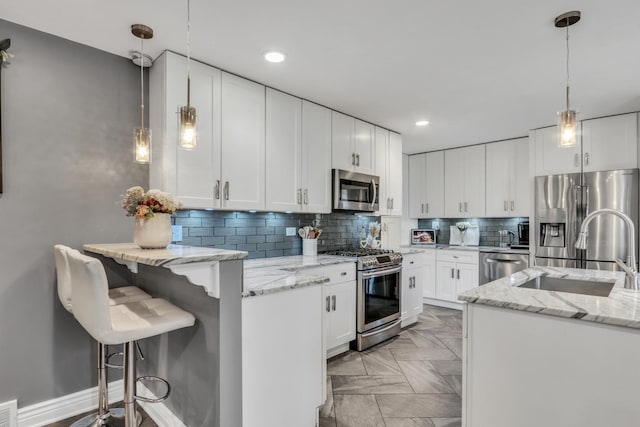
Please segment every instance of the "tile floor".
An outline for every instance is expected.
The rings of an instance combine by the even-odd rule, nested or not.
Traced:
[[[90,411],[90,412],[73,417],[45,426],[43,427],[68,427],[74,422],[96,411]],[[138,408],[142,419],[141,423],[139,427],[158,427],[156,423],[140,408]],[[123,419],[114,421],[108,425],[111,427],[124,427]],[[121,407],[121,404],[116,403],[112,406],[117,407]]]
[[[361,353],[351,351],[331,359],[328,363],[328,400],[320,411],[320,427],[457,427],[461,426],[462,340],[462,312],[426,305],[417,324],[402,331],[401,335]],[[52,424],[45,427],[67,427],[82,415]],[[158,427],[142,410],[143,418],[142,427]]]
[[[320,427],[457,427],[461,426],[462,346],[462,311],[425,305],[418,323],[402,331],[400,335],[362,353],[351,351],[331,359],[328,363],[328,399],[320,412]]]

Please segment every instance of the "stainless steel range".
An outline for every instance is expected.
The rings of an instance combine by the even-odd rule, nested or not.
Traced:
[[[349,250],[329,252],[326,254],[357,257],[357,338],[355,348],[361,351],[399,334],[401,330],[400,308],[402,275],[402,255],[391,250],[375,249],[355,249]]]

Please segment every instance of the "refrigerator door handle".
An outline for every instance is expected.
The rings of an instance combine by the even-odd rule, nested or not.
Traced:
[[[585,191],[584,196],[586,197],[584,197],[586,201],[585,204],[585,209],[584,216],[585,218],[588,214],[589,216],[589,185],[586,185],[582,186]]]

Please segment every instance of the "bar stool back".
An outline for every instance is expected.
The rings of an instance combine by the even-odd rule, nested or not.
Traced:
[[[136,373],[135,345],[136,341],[193,325],[196,321],[193,315],[160,298],[154,298],[131,303],[116,305],[109,305],[107,278],[103,267],[99,260],[83,255],[78,252],[69,252],[68,257],[72,288],[73,314],[89,334],[100,343],[108,345],[124,344],[125,394],[124,398],[125,414],[125,427],[137,427],[135,401],[140,398],[135,395]],[[168,383],[156,377],[146,376],[145,380],[153,378]],[[168,395],[168,393],[157,401],[165,400]]]

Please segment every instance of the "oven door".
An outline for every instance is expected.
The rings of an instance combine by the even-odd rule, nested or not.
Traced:
[[[359,333],[362,333],[399,318],[400,316],[401,280],[402,266],[372,271],[358,271],[358,298],[357,329]]]
[[[372,212],[377,211],[379,206],[378,199],[379,177],[344,170],[334,169],[333,180],[333,210],[339,210]]]

